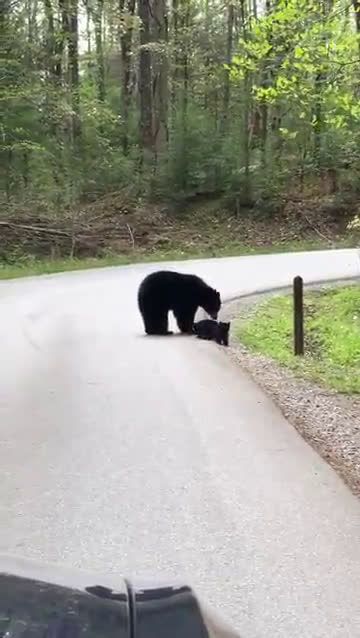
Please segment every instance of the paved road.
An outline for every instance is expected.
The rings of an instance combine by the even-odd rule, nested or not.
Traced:
[[[179,575],[187,577],[250,638],[357,638],[360,634],[360,505],[328,466],[302,440],[260,390],[215,346],[186,337],[144,338],[136,306],[136,289],[143,275],[158,266],[137,266],[45,277],[0,284],[1,363],[0,380],[0,551],[88,568],[146,576],[155,573],[168,577]],[[288,283],[293,275],[302,274],[307,281],[358,275],[360,262],[354,250],[190,262],[181,265],[182,270],[196,272],[221,289],[225,297]]]

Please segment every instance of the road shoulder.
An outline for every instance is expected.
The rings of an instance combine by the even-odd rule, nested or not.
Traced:
[[[248,372],[260,387],[273,399],[287,419],[303,437],[335,470],[339,474],[355,495],[360,496],[360,396],[345,396],[324,388],[312,382],[298,378],[293,373],[268,357],[251,352],[233,336],[228,351],[229,356],[239,365]],[[246,319],[255,309],[258,303],[270,296],[270,292],[233,301],[225,305],[222,315],[225,320]],[[311,288],[319,290],[319,285]]]

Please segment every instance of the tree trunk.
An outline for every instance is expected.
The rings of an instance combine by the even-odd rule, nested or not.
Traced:
[[[250,125],[251,107],[251,78],[249,72],[246,70],[244,80],[244,93],[243,116],[243,121],[241,145],[243,152],[242,157],[244,172],[244,183],[241,195],[241,203],[247,205],[251,203],[252,199],[252,186],[250,169],[251,155],[251,129]],[[242,29],[242,36],[246,42],[248,38],[247,25],[247,11],[245,5],[245,0],[240,0],[240,14]],[[237,203],[239,209],[239,196]]]
[[[95,34],[96,65],[97,89],[98,97],[99,101],[104,102],[106,97],[105,75],[105,71],[103,47],[103,34],[102,30],[103,16],[103,0],[97,0],[95,9],[93,13],[93,18]]]
[[[149,46],[150,42],[150,27],[151,13],[149,3],[150,0],[138,0],[138,11],[141,22],[140,39],[139,74],[140,119],[140,138],[143,151],[148,151],[153,149],[152,114],[152,96],[151,73],[151,55]]]
[[[323,99],[323,91],[327,78],[324,72],[319,72],[316,77],[315,84],[316,97],[314,115],[315,115],[314,136],[314,149],[315,159],[319,173],[324,194],[333,193],[337,190],[337,173],[332,156],[328,152],[326,136],[323,136],[324,126],[323,107],[322,109]],[[321,7],[320,15],[325,18],[329,15],[334,5],[333,0],[323,0]],[[326,34],[323,39],[326,43]]]
[[[179,16],[179,0],[172,0],[172,22],[173,44],[173,64],[171,88],[171,105],[174,119],[176,110],[178,94],[179,82],[180,52],[179,50],[180,46],[180,40],[179,29],[180,25]]]
[[[315,99],[314,116],[315,120],[314,125],[314,154],[317,167],[320,173],[323,173],[322,160],[322,136],[324,125],[323,119],[322,98],[323,89],[326,79],[324,72],[317,72],[315,79]],[[320,4],[320,8],[319,13],[321,18],[325,19],[331,9],[332,1],[323,0]],[[326,36],[323,37],[326,43]]]
[[[355,14],[355,20],[357,33],[360,33],[360,0],[353,0],[353,6]]]
[[[188,47],[189,49],[188,34],[190,23],[190,0],[183,0],[181,9],[182,15],[182,40],[181,44],[182,48],[182,107],[181,111],[182,125],[182,146],[181,157],[182,177],[181,181],[183,190],[186,190],[188,179],[188,159],[187,146],[188,116],[189,70]]]
[[[86,29],[87,49],[87,54],[90,58],[92,52],[91,39],[91,14],[88,2],[85,3],[86,7]],[[89,67],[90,65],[90,59],[89,61]]]
[[[153,107],[153,130],[154,150],[157,157],[160,152],[165,151],[168,140],[168,77],[167,48],[168,34],[166,0],[154,0],[153,7],[153,27],[154,41],[158,43],[156,53],[153,57],[153,61],[152,65],[153,69],[152,87]]]
[[[269,108],[266,100],[263,100],[260,105],[261,121],[261,135],[260,139],[261,149],[261,159],[263,170],[266,171],[267,167],[267,152],[268,132]],[[261,83],[264,88],[268,88],[272,81],[271,72],[269,71],[267,59],[265,57],[265,62],[262,74],[262,81]],[[266,15],[270,15],[272,10],[272,4],[270,0],[266,0],[265,7]],[[272,34],[270,31],[269,39],[269,43],[272,44]]]
[[[210,101],[209,87],[210,85],[210,30],[210,21],[209,0],[205,0],[205,59],[204,63],[205,69],[205,76],[204,99],[204,108],[207,109],[209,105]]]
[[[131,74],[131,58],[132,48],[133,26],[133,21],[135,9],[135,0],[128,0],[127,9],[128,14],[127,17],[130,18],[126,26],[126,30],[120,34],[120,40],[122,67],[122,94],[122,111],[123,127],[122,144],[125,155],[128,150],[128,133],[129,115],[131,100],[131,88],[130,84]],[[123,15],[124,9],[124,0],[120,0],[119,7],[121,16]]]
[[[314,154],[316,162],[317,167],[320,171],[321,163],[321,144],[322,122],[322,109],[321,96],[322,74],[318,73],[315,79],[315,92],[316,96],[314,112]]]
[[[234,16],[234,6],[230,1],[228,6],[227,25],[227,34],[226,57],[226,63],[227,67],[224,72],[225,73],[224,82],[224,91],[223,110],[221,132],[224,136],[228,129],[229,117],[230,95],[231,88],[230,81],[230,66],[232,61],[233,49],[233,38]]]
[[[78,7],[77,0],[69,0],[68,27],[68,55],[69,75],[71,91],[73,116],[72,119],[72,130],[74,142],[75,142],[81,133],[80,126],[80,115],[79,111],[80,105],[79,80],[79,55],[78,44],[79,40],[78,33]]]
[[[356,30],[359,37],[358,45],[359,49],[359,56],[360,54],[360,0],[352,0],[354,12],[355,14],[355,20]]]
[[[47,39],[46,43],[47,55],[48,72],[53,82],[58,85],[61,83],[62,73],[62,60],[64,45],[64,34],[56,32],[54,22],[54,12],[51,0],[44,0],[45,15],[47,20]],[[64,15],[63,17],[63,24],[64,22]]]
[[[252,10],[253,16],[255,19],[256,20],[258,16],[257,5],[257,0],[253,0],[252,6]]]
[[[60,0],[58,5],[60,17],[60,24],[59,28],[55,28],[54,9],[52,4],[52,0],[44,0],[44,9],[47,22],[47,35],[46,40],[47,62],[47,71],[49,75],[50,82],[56,90],[46,94],[46,109],[44,114],[44,118],[47,127],[56,147],[60,151],[51,156],[52,174],[55,185],[59,185],[59,175],[64,171],[63,162],[63,147],[64,137],[69,128],[54,115],[56,108],[55,100],[62,88],[64,70],[63,65],[63,56],[67,35],[68,21],[65,0]]]

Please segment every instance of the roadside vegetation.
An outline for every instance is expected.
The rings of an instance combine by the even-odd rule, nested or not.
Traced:
[[[360,394],[360,285],[354,285],[326,290],[318,292],[305,292],[304,298],[305,306],[305,357],[297,357],[293,356],[293,309],[291,296],[276,296],[258,306],[248,318],[237,322],[235,329],[236,336],[248,349],[262,354],[293,370],[295,374],[319,383],[328,388],[347,394]]]
[[[147,251],[143,250],[134,250],[125,254],[112,254],[96,257],[76,258],[72,257],[66,258],[38,259],[23,255],[13,260],[0,262],[0,280],[21,278],[23,277],[107,267],[127,265],[137,263],[175,261],[181,261],[191,259],[253,255],[310,250],[318,250],[329,248],[328,243],[317,241],[297,241],[295,242],[286,242],[263,247],[259,246],[249,246],[230,242],[223,247],[200,245],[194,248],[173,249]],[[336,244],[331,246],[340,248],[349,246],[349,242],[339,240]]]

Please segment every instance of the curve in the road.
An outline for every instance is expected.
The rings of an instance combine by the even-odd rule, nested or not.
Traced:
[[[0,551],[87,568],[145,576],[160,572],[164,577],[186,576],[251,638],[343,638],[360,636],[360,504],[336,475],[298,435],[268,398],[216,347],[187,337],[145,338],[136,305],[136,288],[145,274],[160,267],[158,263],[44,277],[0,284],[0,320],[2,339],[0,377]],[[187,262],[160,266],[196,273],[221,290],[224,298],[287,285],[300,273],[306,282],[355,277],[359,274],[358,252],[346,250]]]

